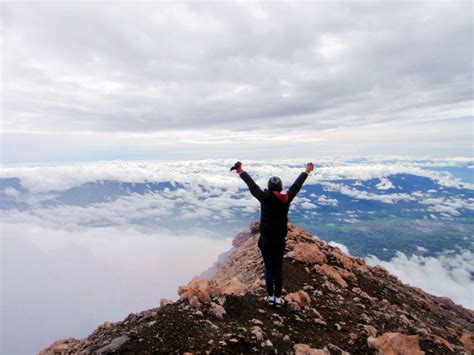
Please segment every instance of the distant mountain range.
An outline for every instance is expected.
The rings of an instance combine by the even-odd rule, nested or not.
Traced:
[[[332,240],[348,246],[352,254],[360,256],[374,255],[388,261],[398,250],[410,254],[422,252],[425,256],[441,253],[447,250],[466,249],[473,250],[472,225],[474,221],[474,190],[461,186],[446,186],[429,177],[403,173],[396,173],[379,178],[361,179],[342,179],[307,181],[291,209],[290,219],[326,240]],[[85,210],[92,207],[98,210],[106,210],[111,206],[142,204],[149,213],[129,219],[128,223],[148,226],[163,225],[170,227],[181,225],[198,225],[234,232],[250,219],[258,218],[258,204],[250,198],[248,192],[244,186],[231,190],[209,184],[192,184],[186,181],[138,182],[128,182],[113,180],[90,181],[62,191],[53,189],[34,194],[23,186],[19,178],[0,178],[0,207],[7,215],[19,211],[28,214],[40,210],[53,212],[55,208],[79,207]],[[103,226],[115,224],[115,220],[105,218],[99,221],[83,219],[77,223],[91,226],[98,225]],[[166,211],[166,218],[153,215],[153,209]]]

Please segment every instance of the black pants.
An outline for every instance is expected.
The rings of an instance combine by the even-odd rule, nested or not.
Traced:
[[[260,236],[258,243],[258,247],[260,248],[264,261],[265,275],[265,279],[268,295],[277,297],[281,297],[282,287],[282,271],[283,257],[286,243],[284,238],[276,240],[269,237]]]

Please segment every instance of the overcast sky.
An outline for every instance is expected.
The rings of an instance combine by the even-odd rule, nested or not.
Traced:
[[[412,2],[224,3],[131,3],[59,2],[35,3],[3,1],[1,5],[1,36],[2,160],[7,163],[60,160],[143,159],[182,159],[234,157],[266,158],[329,155],[398,154],[452,156],[472,154],[473,120],[473,27],[472,2]]]

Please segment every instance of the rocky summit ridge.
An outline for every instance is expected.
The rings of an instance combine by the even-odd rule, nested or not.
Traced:
[[[258,223],[251,223],[250,229],[239,234],[233,239],[233,248],[205,272],[177,290],[180,298],[175,302],[161,298],[159,307],[128,316],[123,321],[102,323],[89,337],[80,340],[72,338],[57,341],[41,351],[40,355],[100,354],[211,353],[249,353],[253,352],[327,355],[338,354],[414,354],[472,354],[474,350],[474,312],[455,304],[449,298],[432,296],[421,289],[407,286],[381,266],[368,266],[364,260],[346,255],[339,249],[329,245],[293,224],[288,225],[287,245],[283,265],[285,306],[279,309],[266,305],[262,259],[257,244],[258,236]]]

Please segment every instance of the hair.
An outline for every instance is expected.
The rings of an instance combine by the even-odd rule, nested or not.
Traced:
[[[271,191],[278,191],[278,192],[282,191],[283,187],[282,186],[282,182],[280,178],[276,176],[274,176],[270,178],[268,182],[268,189]]]

